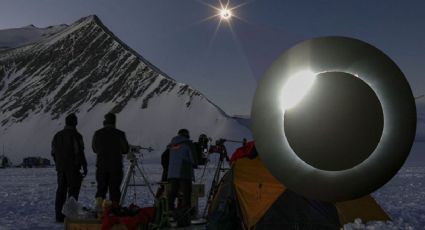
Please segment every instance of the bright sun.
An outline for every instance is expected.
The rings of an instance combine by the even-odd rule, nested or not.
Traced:
[[[217,25],[215,29],[214,33],[210,41],[210,45],[213,42],[221,26],[225,24],[229,29],[235,38],[236,36],[233,30],[232,25],[233,20],[236,20],[245,21],[237,15],[238,11],[238,9],[247,4],[251,2],[252,1],[246,1],[238,5],[233,5],[229,2],[232,0],[215,0],[219,3],[217,5],[213,5],[205,2],[207,0],[195,0],[202,4],[212,9],[211,13],[214,13],[208,17],[203,19],[197,23],[195,24],[197,24],[210,20],[215,20],[217,21]]]
[[[230,19],[232,15],[231,10],[226,8],[222,8],[221,10],[220,8],[220,15],[222,19],[228,20]]]

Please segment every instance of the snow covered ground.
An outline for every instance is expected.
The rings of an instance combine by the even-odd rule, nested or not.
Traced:
[[[56,188],[56,172],[54,168],[9,168],[5,169],[0,169],[0,230],[19,229],[63,229],[63,224],[55,223],[54,214],[54,203]],[[93,165],[89,167],[89,173],[83,182],[80,193],[79,202],[88,207],[94,206],[94,198],[96,190],[95,179],[95,167]],[[153,205],[153,198],[146,187],[137,187],[136,192],[136,202],[134,202],[134,190],[132,186],[128,190],[126,203],[135,203],[143,207]],[[142,168],[151,183],[160,181],[162,170],[160,164],[143,164]],[[213,176],[214,168],[206,168],[203,181],[206,181]],[[203,170],[199,169],[196,173],[196,177],[199,182]],[[137,173],[136,178],[136,182],[142,182],[142,178]],[[202,199],[199,204],[204,207],[206,202]],[[156,191],[157,187],[156,185],[152,187]],[[211,186],[207,183],[207,190]]]
[[[56,176],[54,168],[25,169],[21,168],[0,169],[0,230],[11,229],[63,229],[63,225],[54,222],[54,201],[56,185]],[[359,222],[351,224],[345,226],[346,229],[425,229],[425,208],[424,204],[425,196],[425,167],[405,167],[388,183],[373,195],[384,209],[391,215],[393,221],[388,223],[376,222],[365,224]],[[89,174],[84,181],[81,189],[80,202],[86,206],[92,206],[96,187],[95,189],[94,167],[89,167]],[[160,180],[161,168],[159,164],[144,164],[144,169],[149,178],[152,182]],[[137,188],[137,203],[143,206],[147,206],[152,205],[152,198],[149,194],[147,188]],[[204,181],[212,177],[214,169],[207,169],[205,174]],[[133,191],[129,190],[128,200],[133,201]],[[200,178],[201,170],[197,170],[198,178]],[[201,207],[206,203],[201,200]],[[209,183],[207,183],[207,189],[209,189]]]

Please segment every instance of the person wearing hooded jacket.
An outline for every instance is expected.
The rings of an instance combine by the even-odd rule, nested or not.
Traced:
[[[168,197],[169,206],[170,210],[175,210],[175,201],[177,197],[179,192],[182,194],[179,204],[181,211],[185,212],[189,210],[191,206],[191,197],[192,181],[194,178],[194,173],[193,169],[195,166],[192,156],[192,141],[190,140],[189,131],[186,129],[182,129],[178,131],[178,135],[174,137],[169,145],[169,158],[168,175],[167,177],[170,188],[167,195]]]
[[[84,152],[84,145],[82,135],[77,131],[76,127],[78,120],[75,114],[71,112],[65,119],[65,125],[64,129],[55,134],[52,143],[52,149],[51,154],[54,160],[57,173],[57,181],[58,185],[56,193],[55,206],[56,222],[63,222],[65,217],[62,213],[62,209],[67,197],[74,197],[75,200],[78,200],[80,190],[83,177],[87,176],[87,164]],[[84,172],[80,172],[81,168]]]
[[[96,165],[96,179],[97,183],[96,202],[99,202],[105,198],[109,189],[109,197],[114,206],[118,206],[121,194],[120,187],[123,177],[123,162],[122,155],[129,153],[129,145],[124,132],[115,127],[116,121],[116,117],[114,113],[109,113],[104,116],[105,119],[103,123],[104,127],[96,131],[93,137],[92,146],[93,151],[97,154]]]

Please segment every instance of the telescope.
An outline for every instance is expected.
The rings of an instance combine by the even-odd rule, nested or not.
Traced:
[[[225,142],[238,143],[242,144],[243,147],[245,145],[247,141],[246,138],[242,138],[244,139],[240,141],[236,140],[233,140],[221,138],[217,140],[216,139],[215,145],[211,145],[208,151],[210,153],[220,153],[221,155],[222,158],[223,156],[226,160],[230,160],[229,159],[227,155],[227,151],[224,145]]]
[[[382,186],[392,178],[402,166],[408,155],[415,137],[416,127],[416,105],[411,89],[404,75],[394,61],[374,46],[354,38],[332,36],[317,38],[299,43],[288,50],[275,60],[260,80],[254,97],[251,114],[252,130],[257,149],[260,157],[272,174],[288,188],[306,197],[318,200],[334,202],[355,199],[369,194]]]
[[[130,149],[129,151],[132,153],[139,154],[141,153],[141,150],[145,150],[149,152],[151,152],[155,150],[151,147],[144,147],[136,145],[129,145]]]

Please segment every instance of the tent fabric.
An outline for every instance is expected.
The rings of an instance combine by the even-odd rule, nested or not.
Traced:
[[[243,147],[238,149],[232,156],[233,163],[232,170],[225,175],[215,196],[213,207],[209,215],[213,215],[220,208],[220,199],[233,199],[238,212],[238,217],[241,221],[241,226],[245,229],[254,229],[258,230],[267,229],[337,229],[345,224],[352,222],[357,218],[361,219],[365,222],[373,220],[392,220],[388,216],[370,195],[364,197],[356,200],[334,203],[313,200],[303,197],[288,189],[270,173],[255,152],[255,146],[254,142],[249,142]],[[233,192],[229,191],[233,188]]]
[[[254,159],[244,158],[238,160],[233,167],[233,180],[234,186],[244,222],[245,222],[250,229],[253,226],[262,218],[265,213],[285,190],[285,187],[272,176],[258,157]]]
[[[351,222],[358,218],[365,222],[373,220],[380,220],[385,221],[391,219],[373,198],[371,195],[366,196],[355,200],[335,203],[335,204],[308,199],[286,189],[281,182],[274,178],[258,157],[252,159],[244,157],[237,160],[233,165],[233,184],[241,215],[241,219],[247,228],[264,229],[281,226],[281,227],[293,224],[300,228],[299,223],[306,223],[314,229],[321,229],[319,228],[331,229],[335,227],[338,222],[341,226]]]
[[[339,214],[339,218],[341,223],[347,223],[354,222],[355,218],[360,218],[364,222],[375,220],[386,221],[392,219],[388,215],[379,205],[373,198],[370,194],[361,198],[353,200],[341,202],[336,203],[335,205],[337,209]]]
[[[237,213],[236,202],[234,198],[234,192],[232,182],[233,176],[232,171],[228,171],[222,178],[218,187],[217,192],[212,201],[208,211],[208,222],[206,228],[208,230],[233,230],[238,229],[239,224],[240,224]]]
[[[340,226],[337,210],[333,204],[329,202],[324,202],[307,199],[288,189],[276,200],[276,201],[255,226],[255,230],[282,229],[327,229],[331,230],[333,229],[338,230]]]
[[[214,196],[208,211],[208,215],[210,216],[212,211],[217,209],[221,202],[228,199],[231,199],[233,194],[232,191],[232,174],[233,176],[232,171],[227,171],[223,176],[218,186],[218,188],[215,196]]]

